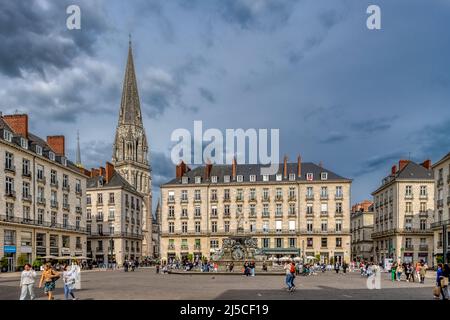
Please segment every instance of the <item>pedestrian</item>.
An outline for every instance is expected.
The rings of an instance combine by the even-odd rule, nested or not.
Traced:
[[[397,267],[396,263],[395,263],[391,265],[391,278],[392,282],[394,282],[396,278],[396,271]]]
[[[251,276],[253,276],[254,278],[255,274],[255,268],[256,266],[254,261],[253,260],[250,264]]]
[[[345,275],[348,267],[348,266],[346,262],[344,260],[343,267],[343,272]]]
[[[36,276],[36,272],[32,269],[32,266],[28,263],[24,265],[24,269],[21,274],[21,282],[20,280],[21,291],[20,300],[25,300],[27,296],[28,292],[30,296],[30,301],[35,299],[34,289],[34,285]]]
[[[81,289],[81,269],[79,264],[78,261],[74,260],[72,263],[71,269],[74,271],[74,278],[75,280],[74,289],[79,290]]]
[[[249,264],[246,260],[244,263],[244,274],[245,276],[249,276],[250,275],[249,268]]]
[[[160,266],[158,263],[156,266],[156,273],[159,274],[160,272]]]
[[[63,278],[64,286],[64,292],[65,300],[69,300],[69,296],[71,296],[72,300],[76,300],[76,298],[73,292],[74,288],[75,290],[76,276],[77,271],[75,268],[71,268],[70,269],[68,265],[64,266]]]
[[[232,273],[234,268],[234,264],[232,261],[229,266],[230,273],[231,271]]]
[[[265,272],[267,272],[267,265],[265,261],[264,261],[262,265],[262,270]]]
[[[285,273],[285,282],[287,286],[287,290],[290,291],[291,291],[292,287],[292,276],[290,263],[286,262],[285,263],[284,267]]]
[[[419,283],[421,282],[420,272],[421,266],[419,262],[417,262],[415,268],[415,272],[416,278]]]
[[[124,272],[128,272],[128,267],[129,265],[127,260],[125,260],[123,264],[124,270]]]
[[[424,284],[427,268],[426,269],[426,264],[422,263],[421,262],[420,269],[420,283],[423,284]]]
[[[44,283],[44,293],[48,296],[48,300],[54,300],[53,293],[54,289],[55,291],[56,282],[59,278],[60,277],[58,273],[52,269],[51,263],[47,263],[45,266],[40,279],[39,288],[41,288],[43,283]]]
[[[397,273],[397,281],[401,281],[401,276],[403,272],[403,268],[401,263],[399,263],[396,271]]]
[[[336,262],[334,267],[336,272],[337,275],[339,272],[340,266],[338,262]]]

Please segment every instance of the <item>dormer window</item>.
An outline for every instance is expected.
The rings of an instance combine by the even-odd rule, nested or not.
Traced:
[[[276,177],[276,181],[282,181],[282,174],[277,174]]]
[[[250,182],[256,182],[256,175],[250,175]]]
[[[7,142],[12,142],[12,133],[10,131],[4,130],[3,135],[4,140],[9,141]]]
[[[217,183],[218,179],[218,177],[216,176],[212,176],[211,179],[212,183]]]
[[[268,182],[269,180],[269,175],[263,175],[263,180],[264,182]]]
[[[290,175],[289,173],[289,180],[291,181],[295,181],[296,177],[296,175],[291,173]]]
[[[42,156],[42,147],[38,145],[36,145],[36,152],[37,154]]]
[[[182,184],[188,184],[189,178],[187,177],[182,177]]]
[[[328,177],[328,173],[326,172],[322,172],[321,175],[321,180],[327,180]]]
[[[196,176],[195,178],[195,182],[196,184],[200,184],[201,182],[201,177],[200,176]]]
[[[307,173],[306,176],[307,181],[312,181],[313,179],[313,173]]]
[[[54,153],[50,151],[49,154],[49,159],[53,161],[55,161],[55,154]]]
[[[61,163],[65,166],[67,166],[67,159],[64,157],[61,158]]]
[[[229,183],[230,181],[230,176],[229,175],[225,175],[224,177],[224,181],[225,183]]]
[[[22,148],[27,149],[28,149],[28,143],[27,139],[23,138],[20,138],[20,143]]]
[[[237,178],[237,182],[243,182],[243,175],[238,175]]]

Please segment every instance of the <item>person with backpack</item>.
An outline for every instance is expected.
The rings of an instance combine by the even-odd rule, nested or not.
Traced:
[[[53,293],[54,289],[55,291],[56,282],[60,277],[59,273],[53,270],[53,269],[50,263],[47,263],[44,268],[44,270],[42,273],[39,285],[39,288],[41,288],[43,283],[44,283],[44,293],[48,296],[48,300],[54,300]]]
[[[294,283],[294,282],[296,275],[295,276],[296,269],[294,261],[291,261],[290,265],[290,269],[289,270],[291,274],[290,280],[291,288],[290,290],[291,292],[295,291],[296,287]]]

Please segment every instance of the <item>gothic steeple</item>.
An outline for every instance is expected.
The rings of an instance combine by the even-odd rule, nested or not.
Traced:
[[[119,119],[119,124],[131,124],[143,127],[142,121],[139,96],[133,58],[131,38],[130,37],[129,44],[128,55],[126,68],[123,86]]]
[[[77,131],[77,141],[76,158],[76,166],[80,167],[80,168],[82,167],[81,158],[80,144],[79,137],[79,131]]]

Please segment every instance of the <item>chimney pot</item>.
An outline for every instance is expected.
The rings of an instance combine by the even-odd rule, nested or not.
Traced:
[[[21,135],[28,139],[28,115],[26,114],[15,114],[13,115],[4,115],[3,118],[11,129],[17,134]]]
[[[65,154],[65,137],[61,135],[57,136],[47,136],[47,143],[50,147],[55,153],[56,155],[60,156],[64,156]]]
[[[302,175],[302,160],[300,154],[297,159],[297,175],[300,179]]]
[[[405,160],[403,159],[399,161],[399,171],[401,171],[405,166],[406,168],[406,166],[409,162],[409,160]]]
[[[287,155],[284,156],[284,160],[283,173],[284,179],[287,179],[288,174],[287,173],[287,163],[288,159]]]
[[[109,162],[106,162],[105,176],[106,182],[107,184],[110,181],[115,171],[114,165]]]
[[[391,169],[391,174],[394,175],[396,174],[397,170],[397,169],[396,165],[393,165]]]
[[[428,170],[431,169],[431,161],[432,160],[428,159],[426,160],[422,163],[421,164],[422,166]]]

